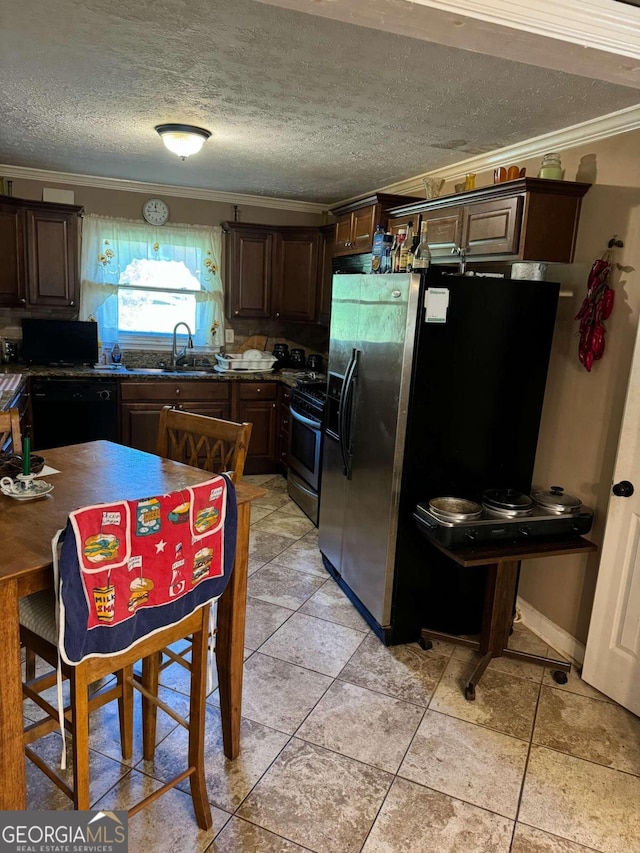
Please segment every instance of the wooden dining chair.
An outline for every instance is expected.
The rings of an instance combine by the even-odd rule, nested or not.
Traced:
[[[11,452],[18,455],[22,454],[22,441],[19,412],[18,408],[12,408],[5,411],[0,411],[0,448],[2,448],[7,440],[11,437]],[[35,677],[36,661],[36,657],[35,652],[31,649],[27,648],[25,661],[26,677],[29,681]]]
[[[234,482],[238,482],[242,477],[253,424],[234,422],[188,412],[166,406],[161,410],[156,447],[156,454],[164,458],[180,462],[215,473],[227,472]]]
[[[12,446],[12,453],[17,454],[22,454],[22,442],[20,426],[19,412],[17,408],[13,408],[0,412],[0,448],[4,445],[7,439],[11,438]]]
[[[23,684],[23,693],[47,712],[48,717],[24,728],[25,755],[73,801],[76,810],[90,809],[89,762],[89,713],[116,698],[120,705],[121,752],[126,761],[133,755],[133,688],[142,693],[146,704],[154,703],[188,730],[187,768],[128,810],[130,817],[188,778],[196,821],[201,830],[211,828],[212,820],[206,789],[204,758],[204,731],[210,606],[224,590],[233,570],[237,516],[231,479],[219,476],[187,489],[139,501],[123,501],[83,508],[72,513],[67,525],[59,562],[60,581],[57,595],[51,589],[20,599],[20,637],[54,668],[59,665],[70,686],[70,702],[63,712],[63,725],[73,739],[73,789],[31,747],[32,743],[60,726],[59,711],[39,694],[57,681],[55,671]],[[184,719],[160,700],[143,673],[141,682],[133,676],[133,663],[189,636],[191,643],[191,666],[189,719]],[[175,512],[187,501],[198,510],[186,521]],[[115,672],[117,678],[90,694],[89,686]],[[175,570],[177,553],[182,555],[181,581],[177,584]]]
[[[239,482],[242,477],[252,429],[252,423],[238,423],[178,410],[166,405],[161,411],[156,450],[156,455],[216,473],[226,473],[234,483]],[[191,652],[190,642],[180,644],[180,649],[165,646],[161,652],[147,657],[142,664],[144,677],[152,693],[158,695],[160,673],[175,663],[189,672],[191,665],[188,658]],[[157,704],[147,703],[143,697],[144,756],[148,761],[153,758],[156,736]]]

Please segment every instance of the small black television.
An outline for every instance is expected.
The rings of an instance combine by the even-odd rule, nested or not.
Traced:
[[[67,320],[33,319],[23,318],[22,323],[23,341],[21,355],[25,364],[52,365],[95,365],[98,359],[98,330],[96,322],[75,321]]]

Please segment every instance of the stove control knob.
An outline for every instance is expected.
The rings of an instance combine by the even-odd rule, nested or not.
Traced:
[[[519,527],[519,534],[526,537],[530,535],[530,532],[528,528],[524,526],[520,526],[522,527]]]
[[[472,541],[474,541],[477,537],[477,531],[473,529],[471,529],[466,532],[466,538]]]

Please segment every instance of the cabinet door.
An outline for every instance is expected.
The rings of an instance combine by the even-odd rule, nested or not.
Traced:
[[[320,243],[320,235],[315,227],[313,230],[289,231],[276,233],[276,262],[274,302],[274,317],[278,320],[289,320],[300,323],[313,323],[316,317],[316,291],[318,280],[318,250]]]
[[[160,412],[163,407],[161,403],[123,403],[121,407],[121,440],[124,445],[151,453],[155,453]]]
[[[253,425],[245,469],[245,473],[268,473],[277,471],[276,456],[277,430],[278,432],[277,405],[278,385],[273,382],[249,382],[237,381],[232,384],[232,411],[234,420],[240,422],[249,422]]]
[[[519,250],[523,197],[519,196],[500,200],[496,200],[467,207],[464,211],[464,225],[462,245],[466,250],[467,256],[490,255],[517,255]]]
[[[261,318],[265,319],[271,317],[271,294],[273,271],[273,244],[274,234],[269,231],[249,228],[230,232],[227,244],[227,285],[226,289],[227,313],[229,317]]]
[[[427,238],[432,257],[445,258],[450,258],[453,250],[458,248],[461,244],[462,208],[449,208],[445,210],[429,211],[422,214],[421,221],[427,223]]]
[[[121,437],[122,443],[128,446],[151,453],[155,453],[160,415],[162,408],[166,405],[171,405],[179,409],[222,419],[230,420],[230,408],[229,403],[224,401],[208,403],[200,401],[184,401],[177,405],[173,399],[168,400],[149,403],[123,403],[121,407]]]
[[[26,209],[26,228],[28,252],[27,278],[28,282],[28,300],[31,305],[46,307],[74,307],[78,301],[78,215],[71,212]]]
[[[352,251],[352,213],[347,213],[336,219],[335,228],[335,254],[350,254]]]
[[[17,306],[26,302],[25,283],[24,220],[24,212],[14,205],[0,203],[0,305],[7,306]]]
[[[249,422],[253,424],[249,448],[245,465],[245,474],[271,473],[276,471],[276,449],[277,427],[276,415],[277,413],[275,400],[257,400],[239,399],[237,410],[237,420],[241,422]]]
[[[372,248],[373,238],[377,224],[382,224],[384,223],[376,221],[381,209],[379,205],[373,205],[352,211],[352,252],[370,252]]]
[[[317,282],[318,276],[319,234],[317,229],[281,232],[276,234],[276,264],[274,302],[274,318],[284,321],[307,322],[315,322]]]
[[[331,311],[332,281],[332,258],[334,254],[334,239],[335,229],[330,225],[320,227],[320,267],[318,275],[318,284],[316,314],[318,323],[329,326]]]

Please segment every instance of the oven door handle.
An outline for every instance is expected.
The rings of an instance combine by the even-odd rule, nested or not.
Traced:
[[[360,352],[354,348],[344,378],[340,396],[339,407],[340,416],[339,423],[340,447],[344,466],[343,475],[350,480],[352,476],[351,434],[352,426],[352,408],[354,383]]]
[[[320,430],[321,426],[320,421],[310,419],[300,413],[292,406],[290,406],[291,415],[294,419],[311,428],[315,430]]]

